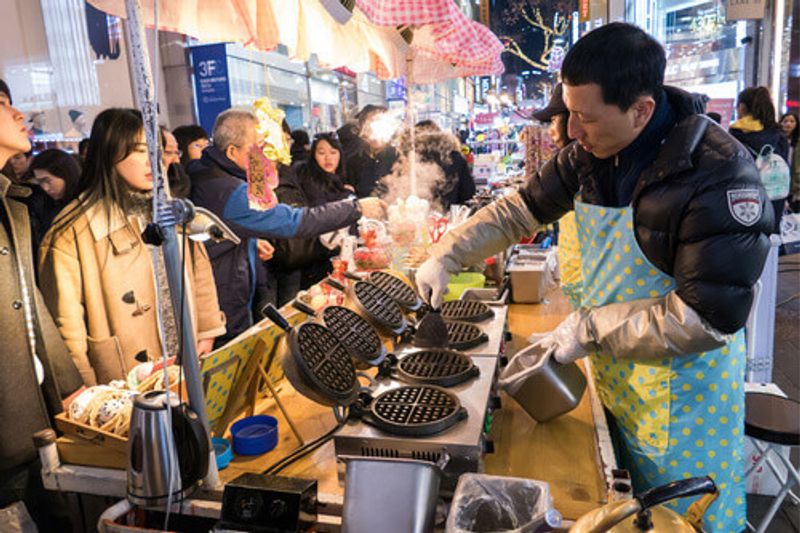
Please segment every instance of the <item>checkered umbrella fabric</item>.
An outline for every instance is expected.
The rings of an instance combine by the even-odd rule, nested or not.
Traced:
[[[458,7],[453,0],[357,0],[356,4],[374,24],[385,26],[396,26],[411,25],[416,26],[444,22],[450,19],[453,12],[459,12]]]

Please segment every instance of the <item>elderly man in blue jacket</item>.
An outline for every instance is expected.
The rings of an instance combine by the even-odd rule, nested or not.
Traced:
[[[376,198],[344,200],[312,208],[296,208],[281,203],[266,211],[253,210],[248,206],[246,175],[251,147],[257,142],[256,117],[248,110],[231,109],[219,114],[212,134],[213,144],[204,150],[201,159],[190,163],[189,173],[192,184],[190,198],[196,204],[210,210],[222,218],[242,240],[239,246],[229,242],[207,244],[222,309],[226,316],[227,335],[216,340],[218,345],[238,335],[253,324],[252,304],[255,292],[256,270],[258,266],[258,240],[269,238],[311,238],[353,224],[363,215],[369,218],[383,218],[386,204]]]

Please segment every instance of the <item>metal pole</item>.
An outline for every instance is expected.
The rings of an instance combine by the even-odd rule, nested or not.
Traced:
[[[125,0],[128,23],[128,44],[133,60],[131,67],[136,105],[142,112],[151,168],[154,179],[154,221],[162,226],[164,237],[162,249],[175,316],[181,318],[182,364],[190,407],[195,412],[205,428],[209,441],[210,456],[208,472],[205,479],[206,486],[212,490],[220,485],[213,447],[210,442],[210,426],[206,411],[195,339],[187,292],[179,289],[183,286],[181,257],[174,223],[164,220],[164,214],[171,211],[168,183],[162,170],[160,154],[160,140],[157,135],[157,107],[149,56],[146,46],[144,27],[139,0]]]

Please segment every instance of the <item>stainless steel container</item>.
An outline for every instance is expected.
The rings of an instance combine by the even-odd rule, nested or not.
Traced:
[[[442,468],[447,461],[445,453],[438,464],[419,460],[396,458],[369,458],[353,456],[339,456],[346,464],[345,492],[342,516],[342,533],[376,532],[387,533],[421,533],[433,531]]]
[[[502,373],[499,380],[500,387],[506,391],[530,416],[539,422],[547,422],[572,410],[579,404],[586,387],[586,379],[580,368],[574,363],[563,365],[559,363],[552,357],[553,349],[546,350],[538,345],[534,344],[518,352],[512,359]]]
[[[128,499],[135,504],[148,507],[164,505],[171,493],[176,502],[182,492],[182,487],[177,447],[172,433],[172,424],[168,411],[179,404],[177,394],[171,394],[169,404],[164,391],[151,391],[137,397],[134,401],[130,427],[127,481]]]

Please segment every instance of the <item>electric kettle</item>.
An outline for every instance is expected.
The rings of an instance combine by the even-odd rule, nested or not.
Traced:
[[[176,393],[171,393],[167,402],[167,393],[157,390],[139,395],[134,399],[129,436],[127,487],[128,499],[134,504],[146,507],[158,507],[166,504],[170,496],[172,501],[179,501],[189,496],[205,476],[208,468],[209,448],[208,436],[196,414],[180,401]]]
[[[705,512],[718,496],[718,489],[710,477],[698,477],[673,482],[662,486],[651,489],[630,499],[609,503],[580,517],[570,529],[570,533],[640,533],[644,532],[661,533],[697,533],[702,531],[702,518]],[[692,504],[684,517],[660,504],[677,498],[695,496],[701,494],[705,495]]]

